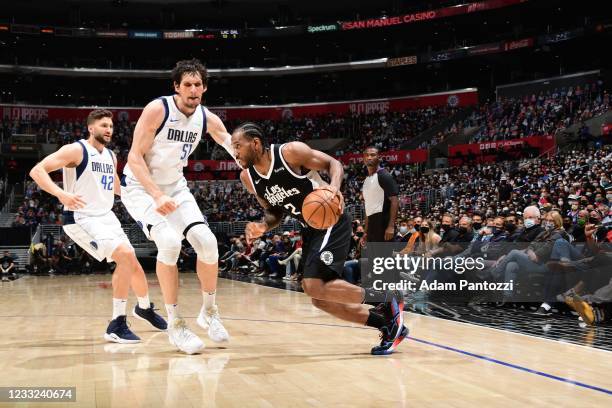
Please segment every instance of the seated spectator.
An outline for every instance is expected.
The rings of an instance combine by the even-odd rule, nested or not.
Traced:
[[[545,229],[533,240],[526,250],[519,250],[515,249],[500,258],[491,270],[490,273],[494,278],[507,283],[513,282],[517,284],[520,272],[522,278],[527,277],[532,274],[539,274],[543,275],[548,271],[546,264],[550,259],[556,239],[566,239],[569,243],[569,236],[563,229],[563,224],[561,215],[557,211],[552,211],[545,216]],[[508,301],[512,295],[512,291],[507,291],[503,294]],[[543,311],[539,310],[538,313],[548,312],[549,308],[542,306]]]
[[[293,252],[286,258],[277,262],[281,265],[286,266],[286,273],[282,280],[293,281],[298,281],[298,275],[297,273],[300,262],[302,258],[302,244],[301,235],[297,234],[290,238],[293,244]]]
[[[538,208],[534,206],[530,206],[524,209],[523,216],[523,223],[524,227],[518,234],[514,241],[515,242],[524,243],[528,243],[534,241],[536,237],[540,235],[544,230],[540,224],[540,220],[541,214]]]
[[[430,254],[434,253],[441,241],[441,237],[436,233],[433,225],[430,220],[421,220],[418,232],[411,234],[406,246],[400,253],[402,255],[406,255],[413,254],[417,255]]]
[[[2,281],[9,281],[9,276],[15,276],[15,267],[14,258],[10,256],[10,251],[5,250],[4,255],[0,260],[0,270],[2,277]]]
[[[293,252],[294,246],[291,242],[289,236],[289,232],[285,231],[283,235],[276,243],[273,251],[268,258],[266,262],[268,265],[271,272],[269,276],[271,278],[276,278],[280,277],[279,270],[279,261],[287,258],[289,254]]]
[[[414,224],[412,221],[406,220],[405,219],[401,221],[399,226],[398,231],[394,239],[395,242],[407,242],[412,232],[410,231],[414,229]]]
[[[51,269],[51,258],[47,254],[47,249],[44,243],[39,243],[34,245],[31,249],[32,256],[31,259],[31,273],[36,274],[36,275],[49,273]]]

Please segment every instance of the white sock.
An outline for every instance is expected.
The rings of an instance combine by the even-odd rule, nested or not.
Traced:
[[[121,299],[113,298],[113,314],[112,318],[113,320],[122,315],[126,315],[126,313],[127,299]]]
[[[176,304],[165,304],[166,309],[168,318],[168,323],[172,322],[175,319],[180,317],[178,313],[178,305]]]
[[[202,291],[203,299],[204,310],[208,310],[212,308],[216,303],[215,304],[216,291],[210,292],[206,292]]]
[[[148,294],[143,297],[137,297],[138,301],[138,304],[141,309],[149,309],[150,307],[150,300]]]
[[[551,306],[549,304],[545,303],[544,303],[540,306],[543,308],[547,311],[551,310]]]

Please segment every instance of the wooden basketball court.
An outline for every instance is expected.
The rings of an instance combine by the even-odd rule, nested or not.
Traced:
[[[1,285],[0,301],[3,329],[0,338],[0,386],[76,386],[76,402],[54,404],[72,407],[287,407],[422,406],[431,407],[612,406],[612,352],[414,314],[405,314],[411,335],[393,356],[371,356],[368,351],[379,339],[375,330],[348,324],[327,316],[310,305],[309,299],[301,293],[221,279],[217,297],[224,322],[232,338],[223,348],[211,342],[195,321],[202,300],[195,274],[181,274],[180,307],[191,328],[204,339],[207,347],[202,355],[187,356],[178,352],[169,344],[165,333],[154,331],[144,322],[128,317],[132,330],[144,340],[138,345],[121,345],[105,342],[102,336],[110,318],[111,304],[110,276],[26,277]],[[154,275],[150,273],[151,299],[163,309],[160,291]],[[49,403],[0,403],[0,406],[49,406]],[[128,309],[136,302],[133,296]]]

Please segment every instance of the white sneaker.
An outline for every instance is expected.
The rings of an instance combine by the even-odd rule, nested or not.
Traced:
[[[229,335],[227,331],[222,324],[217,306],[215,304],[213,307],[207,310],[202,309],[197,319],[197,322],[203,329],[208,331],[209,338],[215,342],[225,342],[229,341]]]
[[[167,330],[170,344],[176,346],[179,350],[189,354],[194,354],[202,350],[205,346],[201,339],[188,328],[184,319],[180,318],[176,318],[172,322],[168,324],[168,328]]]

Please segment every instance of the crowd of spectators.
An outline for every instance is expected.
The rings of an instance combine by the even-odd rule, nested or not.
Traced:
[[[31,274],[40,275],[92,274],[97,272],[108,273],[108,266],[106,262],[102,263],[98,262],[90,255],[73,242],[70,241],[66,235],[62,234],[57,238],[50,233],[41,238],[41,242],[33,245],[30,250],[31,254],[31,262],[28,267]]]
[[[7,140],[10,135],[35,135],[37,143],[45,143],[56,144],[58,148],[66,144],[74,142],[83,138],[87,138],[88,132],[85,120],[50,120],[45,118],[35,119],[9,120],[0,118],[0,135]],[[119,160],[125,161],[131,144],[133,131],[136,123],[128,120],[114,117],[113,124],[114,129],[112,142],[108,146],[117,156]]]
[[[366,146],[376,146],[382,151],[401,148],[405,144],[441,120],[454,114],[456,109],[444,106],[431,106],[426,108],[410,110],[367,113],[350,113],[343,115],[332,114],[309,117],[285,117],[278,121],[266,120],[258,122],[271,143],[283,143],[289,141],[303,141],[313,139],[340,138],[346,138],[350,140],[350,144],[336,151],[336,156],[363,150]],[[228,158],[223,149],[213,145],[212,159],[218,159]],[[241,124],[243,120],[233,120],[224,122],[228,130],[234,129]]]
[[[61,203],[55,198],[44,192],[31,180],[25,183],[23,202],[17,208],[17,213],[12,225],[14,227],[26,227],[35,229],[40,224],[50,224],[63,225],[63,212]]]
[[[520,138],[530,136],[553,134],[605,112],[610,108],[610,96],[600,80],[591,84],[550,90],[518,98],[501,98],[478,105],[472,114],[464,120],[454,123],[444,132],[439,132],[420,144],[420,148],[428,148],[447,140],[450,135],[462,133],[465,129],[476,128],[470,139],[470,143]],[[447,106],[431,107],[394,112],[350,113],[342,115],[331,114],[309,117],[284,116],[279,120],[268,120],[258,121],[271,143],[279,143],[287,141],[332,138],[350,138],[350,144],[335,152],[337,156],[349,152],[360,151],[367,146],[373,145],[384,151],[400,148],[412,139],[457,111]],[[13,134],[35,134],[38,139],[60,146],[82,138],[88,132],[84,121],[67,121],[40,119],[26,120],[0,120],[0,134],[7,136]],[[110,146],[122,163],[126,160],[135,123],[122,118],[115,118],[113,141]],[[223,150],[204,138],[203,146],[204,156],[219,159],[228,158]],[[230,131],[239,125],[243,120],[232,120],[225,123]],[[583,126],[580,133],[581,137],[589,137],[588,128]]]
[[[359,114],[353,113],[342,115],[331,114],[308,117],[298,117],[287,116],[277,121],[270,120],[258,121],[271,143],[281,143],[290,140],[302,141],[312,139],[339,138],[348,138],[352,143],[336,153],[340,155],[344,153],[357,151],[372,144],[383,150],[398,148],[433,125],[438,121],[454,113],[454,109],[446,107],[433,107],[395,112]],[[4,120],[0,118],[0,134],[7,138],[11,135],[20,134],[35,135],[38,142],[57,144],[58,148],[65,144],[71,143],[87,136],[87,127],[85,121],[74,120],[66,121],[42,119]],[[109,147],[123,163],[127,158],[135,123],[123,118],[115,117],[113,139]],[[219,149],[205,137],[202,143],[203,156],[219,159],[227,158],[223,149]],[[244,120],[231,120],[224,123],[229,131],[239,126]]]
[[[400,217],[409,217],[421,213],[426,205],[431,215],[438,217],[447,212],[459,216],[476,211],[490,216],[516,211],[535,199],[548,206],[561,205],[563,210],[569,210],[571,197],[583,193],[598,201],[606,200],[605,188],[610,186],[610,168],[609,148],[604,148],[586,153],[574,150],[558,154],[551,158],[544,158],[469,166],[454,167],[425,174],[408,165],[388,165],[388,170],[398,183],[400,191]],[[190,181],[188,185],[202,211],[210,222],[223,221],[252,221],[262,218],[262,211],[255,198],[244,189],[238,181],[218,181],[198,182]],[[14,226],[35,226],[41,223],[62,225],[62,208],[58,200],[39,190],[35,183],[27,182],[24,200],[19,207]],[[345,166],[344,195],[347,207],[361,206],[361,183],[366,174],[364,166],[356,162]],[[121,222],[130,223],[131,218],[118,198],[113,208]],[[420,201],[427,198],[428,202]]]
[[[481,256],[485,259],[486,268],[478,273],[462,275],[440,269],[424,268],[407,278],[421,282],[458,282],[459,278],[478,282],[489,281],[514,284],[513,289],[505,289],[496,301],[499,307],[531,307],[534,315],[543,316],[575,310],[586,324],[601,324],[612,319],[612,272],[609,267],[612,256],[612,184],[610,170],[612,163],[611,148],[595,150],[569,151],[548,159],[531,160],[508,167],[505,163],[451,169],[424,177],[419,181],[440,191],[440,198],[424,212],[419,207],[400,213],[400,228],[396,240],[407,243],[403,253],[418,256],[452,259]],[[410,295],[414,304],[423,307],[425,298],[433,295],[427,289]]]
[[[545,91],[535,94],[527,95],[520,98],[499,98],[494,101],[481,104],[476,109],[468,118],[452,125],[447,130],[448,134],[460,133],[467,128],[477,128],[471,137],[470,143],[520,138],[537,135],[553,135],[577,123],[581,123],[610,109],[610,95],[603,85],[602,80],[582,86],[569,87]]]

